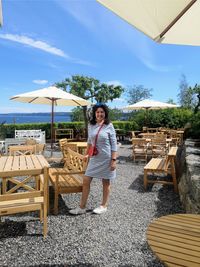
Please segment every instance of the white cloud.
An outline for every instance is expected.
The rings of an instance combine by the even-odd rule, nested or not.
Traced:
[[[62,50],[52,46],[49,44],[45,42],[39,40],[35,40],[26,36],[14,34],[0,34],[0,38],[3,39],[9,40],[15,42],[16,42],[33,47],[44,51],[61,57],[68,58],[70,57],[62,51]]]
[[[2,39],[9,40],[15,42],[16,42],[32,47],[45,51],[45,52],[59,56],[69,60],[70,61],[76,64],[91,66],[93,66],[93,64],[88,61],[82,60],[83,59],[78,59],[71,57],[63,51],[62,50],[51,45],[43,41],[37,40],[35,40],[29,37],[23,35],[11,34],[0,34],[0,38]]]
[[[48,82],[48,80],[33,80],[33,83],[43,85],[43,84],[47,84]]]

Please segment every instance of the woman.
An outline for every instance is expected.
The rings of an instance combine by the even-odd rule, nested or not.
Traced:
[[[96,141],[97,155],[91,156],[89,157],[89,161],[83,181],[83,190],[81,199],[80,206],[76,208],[69,211],[71,214],[75,215],[82,214],[86,212],[86,205],[88,197],[90,190],[90,185],[93,178],[101,179],[103,187],[103,198],[100,206],[94,209],[93,212],[97,214],[103,213],[107,211],[107,207],[110,190],[110,181],[116,178],[116,167],[117,147],[117,143],[115,131],[113,126],[108,117],[108,107],[104,104],[100,103],[93,106],[93,114],[88,129],[88,139],[87,154],[84,158],[87,160],[89,151],[92,145],[94,146],[96,137],[98,132],[98,136]]]

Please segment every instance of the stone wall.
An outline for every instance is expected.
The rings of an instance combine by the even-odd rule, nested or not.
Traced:
[[[195,141],[190,140],[186,140],[186,155],[185,159],[186,159],[184,172],[182,174],[178,185],[180,198],[181,202],[187,213],[196,213],[200,214],[200,147],[196,147],[195,145]]]

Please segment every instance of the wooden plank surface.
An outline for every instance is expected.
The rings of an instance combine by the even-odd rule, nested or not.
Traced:
[[[153,251],[162,262],[167,266],[175,266],[196,267],[200,267],[200,215],[192,214],[175,214],[173,215],[164,216],[154,221],[154,222],[149,225],[147,232],[147,239],[148,243]]]

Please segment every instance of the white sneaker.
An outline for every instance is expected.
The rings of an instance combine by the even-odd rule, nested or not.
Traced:
[[[93,211],[93,213],[97,214],[101,214],[106,212],[107,211],[107,207],[102,206],[95,208]]]
[[[73,215],[80,215],[86,213],[86,208],[82,208],[78,207],[77,208],[69,210],[69,213]]]

